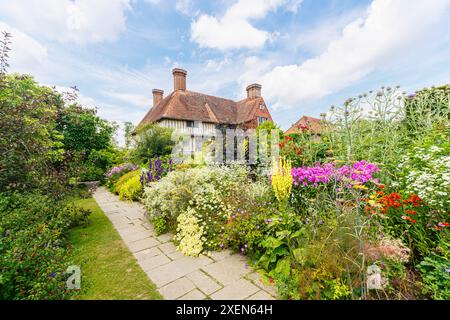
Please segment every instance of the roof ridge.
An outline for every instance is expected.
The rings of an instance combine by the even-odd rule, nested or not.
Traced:
[[[237,101],[231,99],[225,98],[218,96],[211,95],[189,90],[185,90],[187,91],[185,92],[192,93],[200,95],[209,97],[216,98],[229,101],[232,102],[237,103]]]

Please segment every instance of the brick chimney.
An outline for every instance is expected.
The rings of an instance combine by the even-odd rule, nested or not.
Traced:
[[[247,93],[247,98],[256,98],[261,97],[261,90],[262,86],[259,84],[253,83],[255,84],[252,84],[248,85],[246,89]]]
[[[152,90],[153,96],[153,106],[155,106],[163,99],[163,95],[164,91],[160,89],[154,89]]]
[[[186,89],[186,81],[187,71],[182,69],[176,68],[175,68],[172,70],[174,82],[174,91],[180,90],[185,91]]]

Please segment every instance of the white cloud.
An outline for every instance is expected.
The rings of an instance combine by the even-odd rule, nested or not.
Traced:
[[[45,62],[48,56],[48,52],[46,47],[26,34],[12,27],[5,23],[0,21],[0,31],[5,31],[12,34],[11,44],[9,46],[11,50],[9,63],[11,70],[25,73],[29,73],[31,69],[33,69],[35,65],[39,65]]]
[[[103,95],[118,100],[125,102],[128,104],[132,104],[132,105],[140,107],[144,109],[149,107],[152,103],[152,94],[150,93],[147,95],[138,94],[125,92],[103,92]]]
[[[160,2],[160,0],[145,0],[143,1],[153,5],[158,5]]]
[[[185,15],[190,16],[196,16],[198,13],[198,9],[197,11],[194,7],[194,2],[191,0],[177,0],[176,3],[175,7],[177,11]]]
[[[417,49],[436,39],[435,32],[449,14],[450,0],[434,0],[432,5],[426,0],[374,0],[368,9],[365,17],[361,17],[348,24],[344,29],[340,37],[329,44],[325,52],[300,64],[277,66],[260,78],[266,97],[275,102],[274,107],[292,107],[309,101],[316,100],[346,87],[361,79],[373,71],[389,64],[394,64],[399,61],[411,50]]]
[[[34,34],[64,43],[71,42],[81,44],[116,40],[121,31],[125,31],[125,11],[131,9],[130,0],[98,0],[94,1],[86,0],[17,0],[13,1],[5,0],[0,0],[0,11],[6,20],[21,30],[31,34]]]
[[[279,6],[288,4],[289,8],[297,10],[298,6],[300,2],[296,1],[274,0],[239,0],[227,9],[223,16],[220,17],[203,14],[191,24],[191,40],[197,43],[201,47],[207,47],[222,50],[241,48],[261,48],[271,38],[271,34],[265,30],[261,30],[253,26],[249,21],[253,19],[263,19],[269,12],[278,8]]]
[[[320,21],[316,24],[306,29],[303,29],[296,25],[289,32],[285,37],[285,41],[289,47],[293,46],[297,49],[300,48],[316,54],[326,50],[330,42],[340,38],[343,30],[346,26],[357,18],[365,15],[365,9],[358,8],[337,16],[328,16]]]
[[[286,10],[291,12],[295,14],[297,13],[300,7],[303,2],[303,0],[290,0],[292,1],[288,1],[288,3],[286,5]]]

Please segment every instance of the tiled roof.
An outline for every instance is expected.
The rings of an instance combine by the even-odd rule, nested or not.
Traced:
[[[222,98],[185,90],[178,90],[173,92],[162,100],[148,112],[141,122],[142,123],[158,121],[165,118],[170,119],[190,120],[222,124],[240,124],[251,120],[260,104],[264,103],[263,98],[249,98],[236,102],[232,100]]]
[[[320,133],[323,129],[324,127],[323,120],[316,118],[308,116],[302,116],[299,120],[286,131],[285,134],[288,134],[297,133],[301,131],[303,126],[308,128],[307,130],[314,133]]]

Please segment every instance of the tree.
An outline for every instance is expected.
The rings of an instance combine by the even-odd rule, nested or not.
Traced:
[[[10,50],[9,45],[11,42],[10,40],[12,36],[10,33],[6,32],[2,32],[3,37],[0,41],[0,79],[4,77],[6,75],[8,67],[9,67],[8,59],[9,57],[8,53]]]
[[[132,134],[135,127],[131,122],[126,122],[124,123],[125,137],[125,149],[129,150],[132,140]]]
[[[62,141],[63,137],[57,129],[57,111],[63,104],[62,97],[50,88],[38,85],[31,76],[14,74],[4,76],[2,80],[0,96],[0,191],[44,187],[61,174],[58,164],[63,161],[64,153]]]
[[[65,157],[70,176],[83,180],[96,180],[101,179],[105,171],[113,164],[117,162],[118,152],[113,145],[113,136],[117,128],[114,124],[98,117],[96,109],[92,109],[84,107],[77,102],[77,90],[71,93],[65,93],[64,98],[65,104],[58,109],[57,129],[61,134],[63,138],[62,140],[65,152]]]
[[[135,137],[136,143],[136,147],[133,151],[133,159],[138,163],[147,163],[150,159],[158,156],[162,156],[170,154],[175,143],[172,139],[172,129],[163,127],[157,124],[151,123],[142,126],[136,130]]]

